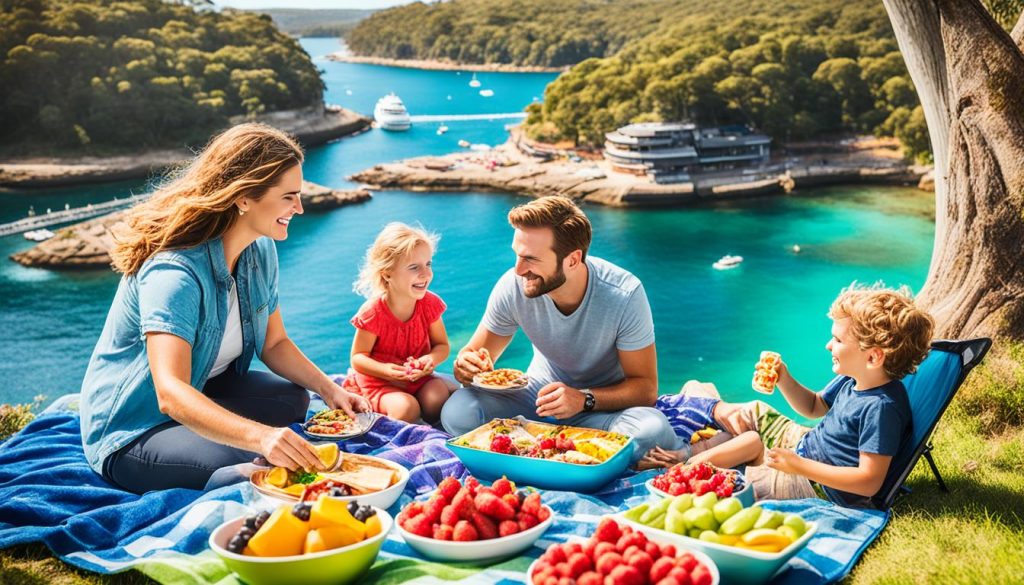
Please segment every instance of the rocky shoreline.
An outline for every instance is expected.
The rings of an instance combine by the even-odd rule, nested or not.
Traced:
[[[59,229],[54,237],[24,251],[11,255],[11,259],[25,266],[53,269],[86,269],[109,268],[111,261],[109,252],[114,245],[113,231],[122,225],[128,210],[123,210]],[[372,196],[368,190],[336,190],[305,181],[302,188],[303,204],[306,211],[316,212],[368,201]]]
[[[568,71],[570,67],[521,66],[517,65],[495,63],[487,64],[466,64],[447,61],[400,59],[366,56],[355,56],[344,50],[327,55],[327,59],[332,61],[386,66],[404,68],[428,70],[455,71],[488,72],[561,72]]]
[[[375,166],[350,176],[351,180],[388,189],[403,189],[417,191],[490,191],[511,192],[529,196],[564,195],[581,201],[616,207],[673,207],[708,204],[725,201],[785,193],[797,188],[844,184],[873,184],[916,185],[927,169],[885,159],[866,157],[822,161],[821,157],[792,159],[780,171],[751,175],[735,174],[702,178],[694,183],[654,184],[646,178],[615,172],[603,161],[541,160],[521,152],[511,141],[489,151],[481,152],[465,151],[442,156],[423,157]]]
[[[0,160],[0,187],[24,189],[65,186],[143,178],[186,160],[194,154],[185,148],[148,151],[137,154],[108,157],[35,157]],[[331,140],[359,132],[369,127],[371,120],[355,112],[339,108],[320,107],[271,113],[257,117],[256,121],[263,122],[292,134],[306,147],[315,146]],[[245,122],[246,118],[232,118],[231,124]]]

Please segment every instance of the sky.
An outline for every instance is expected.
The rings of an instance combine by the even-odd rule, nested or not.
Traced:
[[[290,8],[323,9],[379,9],[409,3],[411,0],[214,0],[217,6],[245,9]]]

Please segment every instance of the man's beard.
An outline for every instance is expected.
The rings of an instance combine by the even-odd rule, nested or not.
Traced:
[[[557,272],[548,279],[543,277],[538,277],[534,279],[523,278],[530,283],[535,283],[539,281],[540,284],[531,289],[524,286],[524,293],[527,298],[535,298],[543,295],[555,290],[561,286],[566,282],[566,278],[563,268],[559,266]]]

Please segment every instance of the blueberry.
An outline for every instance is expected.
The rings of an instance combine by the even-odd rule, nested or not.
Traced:
[[[292,514],[296,517],[303,521],[308,521],[310,517],[312,505],[308,503],[303,503],[301,502],[292,507]]]
[[[359,505],[356,501],[352,500],[354,501],[350,501],[347,508],[350,514],[355,515],[359,507]]]
[[[357,510],[353,515],[355,518],[361,522],[365,522],[368,518],[376,514],[372,507],[368,506],[360,506]]]
[[[333,497],[344,497],[350,495],[348,489],[343,486],[332,487],[330,494]]]
[[[256,529],[257,515],[253,515],[245,518],[243,526],[246,528],[250,528],[254,530]]]
[[[264,510],[256,515],[255,522],[253,527],[255,530],[259,530],[265,522],[269,519],[270,515],[269,511]]]
[[[248,542],[236,535],[228,542],[227,546],[227,550],[233,553],[239,554],[243,554],[242,553]]]
[[[238,532],[237,536],[242,538],[247,541],[255,534],[255,530],[244,525]]]

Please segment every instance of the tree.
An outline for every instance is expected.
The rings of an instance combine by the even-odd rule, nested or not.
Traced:
[[[919,295],[920,303],[936,317],[938,336],[955,338],[982,335],[1024,338],[1024,255],[1020,252],[1024,241],[1024,54],[1020,51],[1024,41],[1024,16],[1017,22],[1012,39],[978,0],[883,0],[909,71],[917,89],[928,127],[935,162],[936,232],[933,255],[926,283]],[[1024,3],[1016,2],[1018,15]]]

